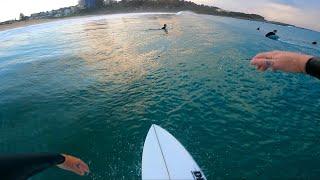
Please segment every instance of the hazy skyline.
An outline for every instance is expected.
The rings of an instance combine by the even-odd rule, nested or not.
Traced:
[[[320,31],[320,23],[319,19],[320,15],[320,0],[306,0],[308,1],[300,0],[193,0],[199,3],[216,6],[226,10],[237,11],[247,13],[255,13],[264,16],[267,20],[271,20],[283,22],[295,25],[302,27]]]
[[[320,13],[319,9],[320,7],[320,0],[310,0],[306,1],[300,0],[190,0],[192,1],[201,4],[211,5],[219,7],[226,10],[236,11],[248,13],[254,13],[259,14],[263,16],[269,20],[273,20],[287,23],[315,30],[320,31],[320,25],[319,21]],[[11,19],[18,18],[20,11],[26,15],[33,13],[55,9],[68,6],[76,5],[78,2],[78,0],[11,0],[7,1],[0,6],[0,21],[3,21]]]

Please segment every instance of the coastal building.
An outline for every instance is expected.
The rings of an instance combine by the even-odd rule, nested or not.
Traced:
[[[77,6],[71,6],[70,9],[72,14],[75,14],[79,12],[79,10]]]
[[[107,6],[115,2],[114,0],[105,0],[104,3],[105,6]]]
[[[9,21],[0,22],[0,25],[12,24],[16,22],[16,20],[7,20]]]
[[[60,9],[49,11],[44,12],[36,13],[30,15],[29,19],[36,19],[51,18],[55,18],[69,16],[74,15],[80,12],[80,8],[76,6],[72,6],[70,7],[60,8]]]
[[[96,8],[97,2],[96,0],[80,0],[79,2],[79,6],[82,8],[88,9],[92,8]]]
[[[63,12],[64,16],[70,16],[71,14],[71,9],[67,8],[63,10],[65,11]]]

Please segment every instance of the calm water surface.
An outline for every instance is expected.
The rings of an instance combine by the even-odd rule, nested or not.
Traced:
[[[144,140],[150,125],[155,123],[168,130],[189,150],[209,179],[288,179],[292,178],[315,179],[320,178],[320,81],[308,76],[282,73],[260,73],[250,66],[247,59],[259,52],[277,49],[296,51],[320,56],[320,46],[308,45],[314,40],[320,41],[320,33],[296,28],[279,26],[249,21],[187,13],[176,14],[136,14],[101,16],[64,20],[0,32],[0,152],[65,152],[80,157],[90,164],[92,174],[86,177],[81,177],[53,168],[33,178],[50,180],[61,179],[141,179],[141,158]],[[274,29],[278,29],[281,40],[275,41],[264,38],[264,33]],[[151,30],[160,27],[166,22],[170,28],[168,34],[160,30]],[[262,32],[255,30],[260,25]]]

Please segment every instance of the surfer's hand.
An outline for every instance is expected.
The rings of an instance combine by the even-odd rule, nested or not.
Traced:
[[[74,172],[75,173],[79,175],[83,175],[87,173],[89,173],[89,168],[87,164],[82,161],[82,160],[72,156],[63,154],[61,154],[65,157],[65,161],[61,164],[57,165],[59,168]]]
[[[282,51],[271,51],[273,52],[269,52],[261,53],[257,55],[251,60],[251,64],[257,67],[258,70],[263,71],[268,70],[266,69],[270,68],[274,70],[280,70],[286,72],[290,72],[305,73],[305,68],[306,64],[308,61],[312,56],[290,52]]]

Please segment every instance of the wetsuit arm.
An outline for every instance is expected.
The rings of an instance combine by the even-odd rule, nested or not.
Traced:
[[[310,59],[309,59],[307,63],[306,64],[306,73],[310,75],[318,78],[319,80],[320,78],[320,58],[318,57],[314,57]]]
[[[33,154],[28,154],[6,155],[0,155],[0,179],[7,180],[24,180],[48,168],[62,163],[65,161],[65,157],[59,154],[53,153],[35,153]]]

